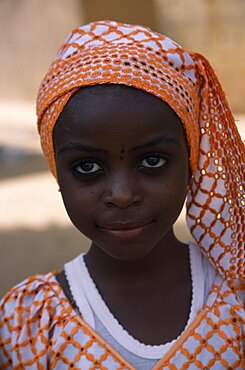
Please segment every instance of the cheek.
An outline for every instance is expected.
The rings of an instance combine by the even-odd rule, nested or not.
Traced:
[[[152,184],[152,188],[147,191],[152,191],[153,197],[152,199],[155,207],[158,208],[160,213],[164,214],[165,218],[167,214],[171,218],[177,218],[182,209],[187,195],[188,183],[188,171],[183,171],[182,172],[180,168],[178,173],[173,176],[165,177],[162,178],[162,181],[158,181],[156,180],[155,184]],[[154,189],[154,192],[151,190]]]
[[[172,186],[171,189],[164,187],[158,190],[158,197],[155,197],[155,203],[156,207],[158,207],[160,212],[163,212],[162,211],[166,214],[173,215],[171,214],[176,214],[178,215],[181,211],[184,204],[184,202],[186,198],[187,190],[184,190],[184,186],[182,189]]]
[[[64,187],[63,188],[61,184],[61,192],[64,205],[68,215],[70,219],[74,226],[84,233],[93,225],[93,214],[96,200],[95,198],[94,191],[86,189],[86,191],[76,187],[77,186]]]

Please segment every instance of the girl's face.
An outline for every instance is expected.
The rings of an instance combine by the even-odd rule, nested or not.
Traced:
[[[151,94],[130,87],[115,85],[102,85],[82,88],[69,100],[54,129],[54,142],[56,157],[58,180],[65,206],[73,224],[98,247],[114,258],[125,260],[141,258],[151,251],[157,245],[164,246],[183,205],[186,196],[189,177],[188,149],[182,124],[175,112],[165,103]]]

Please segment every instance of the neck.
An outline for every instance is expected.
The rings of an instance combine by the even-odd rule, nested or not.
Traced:
[[[136,289],[143,286],[149,286],[160,280],[165,279],[166,281],[177,275],[183,274],[186,269],[186,261],[188,261],[188,250],[187,246],[177,240],[171,229],[164,238],[164,239],[153,248],[152,251],[142,258],[135,260],[119,260],[112,257],[107,254],[96,245],[92,243],[90,250],[85,258],[89,271],[98,287],[103,287],[121,289]]]

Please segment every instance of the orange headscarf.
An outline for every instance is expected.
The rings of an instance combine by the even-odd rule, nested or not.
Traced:
[[[203,252],[222,276],[235,286],[245,283],[244,216],[245,195],[244,190],[244,146],[238,132],[231,112],[220,84],[212,68],[206,59],[199,54],[187,51],[170,39],[145,27],[120,23],[113,21],[99,21],[83,26],[72,31],[58,53],[41,85],[37,100],[38,126],[41,138],[41,145],[52,172],[56,177],[56,168],[52,133],[55,123],[68,100],[81,86],[112,83],[128,85],[148,92],[167,102],[180,118],[184,126],[190,150],[190,163],[193,175],[187,199],[187,222],[192,235]]]

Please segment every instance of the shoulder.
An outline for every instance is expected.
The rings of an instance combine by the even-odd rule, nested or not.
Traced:
[[[245,329],[245,284],[240,281],[227,281],[223,280],[223,282],[219,291],[218,292],[218,298],[221,304],[225,306],[225,305],[230,307],[230,313],[235,317],[236,315],[239,319],[239,320],[243,325],[244,331]]]
[[[226,304],[238,308],[245,309],[245,282],[238,279],[228,280],[221,276],[219,272],[214,265],[213,265],[195,242],[190,242],[191,260],[192,263],[195,262],[196,268],[194,273],[203,279],[205,284],[205,303],[207,299],[213,302],[213,298],[210,298],[210,296],[216,298],[214,299],[224,305]]]
[[[209,318],[211,317],[217,322],[222,322],[222,328],[226,327],[226,330],[231,330],[240,331],[245,334],[245,284],[238,280],[229,280],[224,279],[210,262],[204,254],[202,254],[197,245],[192,242],[192,247],[195,253],[201,255],[201,267],[198,266],[197,274],[201,276],[204,280],[204,308]]]
[[[206,319],[207,324],[217,328],[219,328],[221,334],[226,336],[228,338],[232,338],[238,347],[242,345],[241,340],[245,340],[245,308],[244,295],[245,291],[238,281],[236,285],[234,281],[229,282],[225,280],[219,275],[217,275],[207,302],[205,309],[207,314]]]
[[[27,312],[34,303],[36,307],[42,306],[47,300],[54,299],[54,300],[59,298],[61,292],[61,288],[57,282],[53,273],[49,273],[45,275],[39,275],[31,276],[12,288],[3,298],[0,303],[0,309],[1,315],[11,314],[15,310],[21,307]]]
[[[21,345],[25,346],[31,341],[36,341],[37,337],[42,337],[43,343],[46,343],[51,329],[55,322],[60,319],[61,315],[65,312],[69,313],[69,303],[63,293],[61,287],[56,280],[54,273],[49,273],[45,275],[38,275],[30,277],[14,287],[4,296],[0,303],[0,367],[7,362],[11,363],[12,355],[17,349],[16,345],[20,346],[19,341],[21,337]]]

